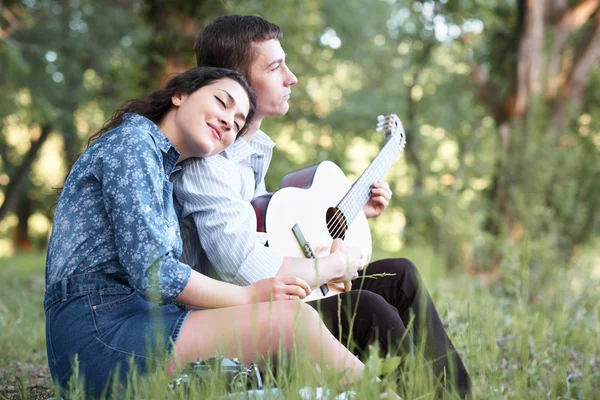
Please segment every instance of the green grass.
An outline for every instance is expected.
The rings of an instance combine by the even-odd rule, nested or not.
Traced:
[[[600,395],[600,255],[595,249],[589,249],[567,266],[552,263],[528,250],[513,250],[504,256],[503,277],[491,286],[483,285],[476,279],[462,274],[450,275],[436,269],[439,264],[430,250],[412,249],[405,254],[419,266],[455,345],[460,351],[473,379],[475,399],[595,399]],[[0,398],[44,398],[54,396],[46,366],[42,301],[44,288],[44,255],[19,255],[9,259],[0,259]],[[193,383],[187,393],[181,388],[173,391],[166,386],[171,379],[160,374],[150,379],[133,378],[125,398],[210,398],[222,393],[222,382]],[[351,388],[361,394],[357,398],[372,398],[387,387],[393,388],[404,398],[434,398],[426,380],[415,366],[401,375],[393,374],[380,385],[372,385],[367,380]],[[322,385],[339,391],[338,378],[305,363],[302,357],[293,357],[290,362],[293,366],[278,374],[276,385],[288,394],[297,392],[300,387]],[[372,358],[368,362],[371,373],[381,372],[395,361]],[[75,398],[84,398],[74,389]]]
[[[44,291],[44,254],[22,254],[13,258],[7,259],[0,259],[0,396],[23,398],[28,386],[30,392],[44,394],[45,388],[50,386],[49,373],[46,366],[47,362],[45,344],[44,312],[42,303]]]

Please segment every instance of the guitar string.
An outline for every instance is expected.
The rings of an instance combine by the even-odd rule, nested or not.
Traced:
[[[360,204],[365,202],[360,200],[360,198],[365,196],[356,196],[348,200],[348,204],[341,204],[345,202],[341,200],[339,207],[335,207],[335,212],[327,225],[328,231],[335,225],[336,225],[335,229],[331,235],[334,238],[340,236],[342,232],[346,229],[346,220],[354,220],[355,216],[360,209]],[[378,174],[365,175],[363,181],[372,181]],[[347,205],[349,211],[345,216],[341,209],[342,207]]]
[[[356,184],[359,184],[365,181],[371,182],[375,178],[384,174],[386,169],[386,159],[385,155],[390,152],[389,149],[393,149],[393,146],[388,146],[387,142],[380,154],[382,157],[376,157],[372,164],[373,166],[372,172],[360,177]],[[343,198],[340,202],[328,224],[327,223],[327,228],[331,235],[334,239],[340,235],[344,231],[346,226],[345,222],[344,213],[340,209],[347,198]],[[364,200],[360,198],[366,196],[362,196],[357,196],[348,199],[348,207],[351,211],[347,214],[348,219],[354,220],[355,216],[360,210],[360,203],[366,204]],[[402,149],[402,143],[398,143],[400,151],[391,160],[395,159]],[[331,234],[331,228],[336,225],[335,230]]]
[[[385,170],[385,163],[386,159],[384,156],[390,151],[385,150],[393,148],[387,142],[380,153],[381,157],[376,157],[372,164],[373,165],[372,172],[360,177],[356,184],[359,184],[365,181],[371,181],[378,176],[382,176]],[[344,220],[345,220],[343,212],[340,209],[347,198],[343,198],[342,200],[336,208],[334,214],[327,225],[328,232],[334,224],[337,225],[336,230],[331,234],[334,239],[341,234],[345,227]],[[349,219],[353,220],[360,209],[360,204],[365,202],[360,198],[366,196],[356,196],[353,198],[349,198],[348,202],[349,202],[348,206],[351,211]],[[401,143],[398,143],[401,150]],[[396,156],[400,153],[398,152],[395,156]]]
[[[338,217],[341,222],[338,225],[338,227],[331,236],[335,239],[345,228],[344,220],[344,216],[340,209],[346,197],[344,197],[335,209],[333,216],[327,224],[328,231],[330,231],[331,225],[337,223]],[[362,179],[363,183],[366,180],[371,181],[378,176],[383,176],[387,168],[384,168],[380,173],[376,173],[378,167],[382,167],[385,165],[383,156],[381,157],[376,156],[372,163],[374,172],[361,176],[355,184],[359,184]],[[360,208],[360,203],[367,204],[363,201],[358,201],[359,196],[355,196],[354,202],[350,198],[348,207],[355,207],[358,209],[351,212],[354,216],[351,218],[353,221]],[[392,159],[393,160],[403,151],[405,143],[404,132],[401,132],[400,141],[397,143],[399,148],[398,151]],[[384,153],[389,143],[389,139],[384,146],[380,154]],[[397,116],[392,115],[387,118],[391,117],[397,119]],[[398,125],[396,120],[395,126]],[[390,145],[389,149],[393,148]],[[390,123],[388,121],[388,128]],[[369,192],[369,198],[370,196],[370,190]]]
[[[346,227],[344,213],[340,210],[344,201],[348,199],[350,211],[351,220],[354,220],[355,216],[360,210],[360,203],[367,204],[361,197],[366,197],[364,196],[357,196],[354,198],[343,198],[335,209],[331,219],[327,224],[327,228],[333,238],[339,236]],[[387,168],[380,168],[384,167],[386,159],[385,158],[386,149],[391,149],[394,147],[389,145],[389,140],[388,140],[381,152],[372,163],[374,172],[360,177],[356,184],[366,181],[373,181],[373,177],[382,176]],[[392,130],[389,126],[393,124],[397,128],[400,122],[394,114],[386,117],[388,121],[385,125],[387,125],[386,132]],[[404,142],[403,132],[401,132],[400,141],[396,143],[399,151],[393,156],[392,161],[402,151]],[[331,228],[336,224],[336,229],[331,233]],[[377,170],[379,166],[380,171]]]
[[[340,202],[327,226],[328,232],[334,224],[337,225],[335,230],[331,234],[333,238],[338,237],[346,227],[345,220],[348,219],[353,221],[356,215],[360,210],[362,203],[363,207],[370,195],[365,199],[363,198],[367,196],[356,196],[353,198],[343,198]],[[389,167],[386,162],[387,161],[385,155],[391,151],[389,150],[394,150],[394,157],[391,158],[392,162],[402,150],[404,146],[403,146],[402,140],[397,144],[398,146],[397,150],[392,146],[382,149],[381,157],[377,157],[373,162],[373,172],[360,177],[356,184],[359,184],[365,181],[372,181],[379,176],[382,176]],[[347,206],[349,210],[344,219],[344,213],[339,210]]]
[[[331,220],[327,227],[329,231],[333,225],[337,225],[336,230],[332,233],[332,237],[336,239],[344,229],[345,225],[344,221],[347,219],[353,219],[354,214],[358,211],[354,209],[358,207],[361,202],[356,198],[360,196],[356,196],[351,198],[343,198],[340,202],[336,208]],[[361,184],[365,181],[372,181],[374,177],[378,173],[368,173],[367,175],[360,177],[356,184]],[[344,214],[341,210],[346,204],[350,212],[344,218]],[[378,165],[374,162],[374,168],[375,172],[379,172],[377,170]]]

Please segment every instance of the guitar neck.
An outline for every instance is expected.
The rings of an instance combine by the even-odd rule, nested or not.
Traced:
[[[403,148],[396,140],[388,140],[379,153],[347,193],[337,206],[346,218],[347,225],[350,225],[357,215],[363,208],[368,201],[370,197],[371,186],[382,179],[385,174],[394,162],[398,155],[402,152]]]

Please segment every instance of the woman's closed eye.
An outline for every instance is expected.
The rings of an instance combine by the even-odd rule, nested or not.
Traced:
[[[214,96],[215,98],[221,105],[225,110],[228,109],[227,104],[218,96]],[[236,121],[234,123],[236,133],[240,131],[241,129],[241,128],[240,124]]]
[[[223,107],[225,109],[227,109],[227,105],[226,104],[220,97],[216,96],[214,96]]]

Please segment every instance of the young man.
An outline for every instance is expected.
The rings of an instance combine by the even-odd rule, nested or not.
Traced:
[[[282,256],[265,245],[267,235],[256,232],[256,217],[250,202],[255,197],[266,193],[264,178],[271,160],[274,143],[260,128],[264,117],[284,115],[288,111],[291,88],[298,81],[285,62],[285,53],[280,44],[282,33],[279,27],[258,16],[220,16],[199,33],[195,46],[197,64],[229,68],[244,74],[256,91],[258,99],[256,117],[247,134],[218,156],[200,160],[189,160],[183,164],[181,173],[174,178],[174,192],[181,211],[181,232],[184,242],[183,261],[199,271],[222,280],[242,285],[247,285],[267,277],[290,275],[300,277],[314,287],[324,283],[359,277],[346,285],[348,292],[310,303],[320,310],[329,329],[338,337],[347,338],[350,333],[359,353],[365,352],[369,344],[378,343],[383,353],[412,352],[421,344],[436,376],[446,376],[448,383],[463,397],[469,392],[470,380],[462,361],[448,337],[432,301],[413,264],[408,259],[389,259],[373,262],[368,267],[368,274],[391,273],[383,279],[361,279],[362,262],[359,250],[336,239],[329,256],[320,258],[317,270],[312,260]],[[376,217],[386,209],[392,194],[386,182],[374,185],[370,200],[364,210],[367,217]],[[411,333],[406,332],[410,321],[413,326]],[[355,313],[356,317],[351,325],[349,318]],[[338,304],[343,304],[339,313]]]

